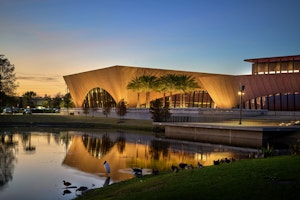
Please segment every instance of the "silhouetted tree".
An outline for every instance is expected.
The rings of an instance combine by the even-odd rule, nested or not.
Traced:
[[[17,84],[15,84],[16,79],[14,69],[15,71],[15,69],[14,65],[10,63],[10,62],[5,56],[0,54],[0,91],[5,93],[6,95],[11,96],[15,95],[15,89],[17,88]]]
[[[23,96],[23,106],[25,107],[30,106],[28,107],[33,107],[33,102],[32,100],[35,96],[36,98],[36,93],[32,91],[28,91],[24,93]]]
[[[121,118],[125,116],[127,112],[126,104],[123,98],[117,105],[116,108],[116,112],[117,114],[120,118],[121,121]]]
[[[68,93],[64,95],[63,100],[61,104],[61,107],[63,107],[67,108],[68,115],[69,113],[69,108],[75,107],[74,106],[74,102],[73,104],[72,98],[70,94],[71,93]]]
[[[15,69],[14,65],[10,63],[10,62],[5,56],[0,54],[0,108],[5,105],[13,104],[13,103],[9,101],[11,100],[10,97],[13,97],[15,94],[15,89],[17,88],[17,84],[15,83],[16,79],[14,69],[15,71]]]
[[[103,102],[103,104],[102,112],[107,118],[109,114],[110,114],[111,110],[111,104],[113,103],[107,101]]]
[[[152,116],[151,118],[152,118],[154,122],[160,122],[167,121],[168,117],[169,119],[171,115],[169,107],[169,103],[165,103],[165,105],[164,107],[160,99],[157,99],[153,101],[149,111],[150,112]]]

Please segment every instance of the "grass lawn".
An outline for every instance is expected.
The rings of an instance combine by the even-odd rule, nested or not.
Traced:
[[[120,199],[124,200],[129,199],[145,200],[146,199],[228,199],[270,199],[274,200],[285,199],[299,199],[300,193],[300,155],[294,155],[292,156],[283,156],[258,159],[236,161],[229,164],[223,164],[216,166],[211,166],[200,169],[188,170],[182,170],[177,173],[169,172],[162,173],[158,175],[148,175],[141,178],[136,178],[89,191],[82,196],[78,197],[77,199],[93,200],[98,199]]]

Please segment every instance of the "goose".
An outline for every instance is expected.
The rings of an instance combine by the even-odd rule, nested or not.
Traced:
[[[187,169],[191,169],[189,170],[194,169],[193,165],[192,164],[190,165],[188,165],[184,168]]]
[[[177,167],[172,164],[171,168],[173,172],[178,172],[179,171],[178,167]]]
[[[64,180],[63,179],[63,184],[67,187],[71,185],[71,183]]]
[[[199,161],[197,165],[198,167],[199,168],[203,168],[204,167]]]
[[[187,166],[187,164],[185,163],[179,163],[179,167],[182,169],[185,169]]]
[[[142,168],[138,169],[140,168],[132,168],[134,174],[137,175],[142,175]]]
[[[219,165],[221,163],[219,162],[221,161],[217,160],[212,161],[214,162],[214,165]]]

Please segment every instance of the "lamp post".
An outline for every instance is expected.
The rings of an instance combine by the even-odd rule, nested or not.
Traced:
[[[240,112],[239,123],[241,126],[242,122],[242,96],[244,95],[245,87],[244,85],[240,84],[239,89],[238,95],[240,96],[240,104],[239,102]]]

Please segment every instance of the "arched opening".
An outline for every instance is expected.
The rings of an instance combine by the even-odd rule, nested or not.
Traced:
[[[98,88],[94,88],[88,92],[84,100],[82,107],[85,108],[97,108],[112,107],[116,107],[116,103],[115,101],[109,93],[105,90],[97,87]]]

